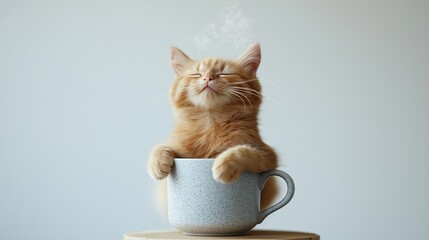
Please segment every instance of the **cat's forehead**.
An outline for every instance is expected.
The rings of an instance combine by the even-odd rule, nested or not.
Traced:
[[[212,71],[220,71],[227,70],[235,68],[235,64],[233,62],[226,60],[218,58],[208,58],[197,62],[196,63],[195,67],[198,69],[195,69],[201,72]]]

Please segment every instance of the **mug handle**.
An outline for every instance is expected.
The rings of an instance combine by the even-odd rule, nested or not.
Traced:
[[[268,177],[274,176],[278,176],[282,178],[283,178],[287,185],[287,191],[286,195],[281,201],[274,205],[268,208],[261,212],[260,213],[258,219],[258,224],[262,222],[267,216],[285,206],[292,198],[294,194],[295,188],[293,179],[286,173],[280,170],[271,170],[261,174],[259,178],[259,187],[262,191],[262,189]]]

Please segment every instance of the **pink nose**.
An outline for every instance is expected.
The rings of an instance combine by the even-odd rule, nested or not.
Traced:
[[[203,80],[207,82],[213,80],[214,78],[212,75],[208,74],[204,76],[203,79]]]

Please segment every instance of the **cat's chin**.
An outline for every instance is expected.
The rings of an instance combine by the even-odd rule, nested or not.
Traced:
[[[211,89],[205,89],[198,94],[190,97],[190,101],[196,106],[209,109],[213,108],[217,108],[227,104],[229,102],[229,98],[226,96],[218,94],[217,92]]]
[[[203,88],[200,92],[200,94],[214,94],[219,95],[217,91],[213,88],[209,86],[207,86]]]

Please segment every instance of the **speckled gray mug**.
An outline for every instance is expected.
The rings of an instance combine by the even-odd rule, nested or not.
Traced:
[[[250,230],[266,218],[270,214],[286,205],[292,199],[294,192],[294,183],[291,177],[285,172],[278,170],[273,170],[262,173],[243,173],[241,177],[236,181],[230,184],[226,184],[218,183],[213,179],[211,169],[215,159],[196,159],[176,158],[171,172],[168,177],[168,212],[169,222],[177,229],[189,235],[208,235],[212,236],[233,235],[240,235]],[[287,184],[287,192],[285,197],[278,203],[260,212],[260,192],[269,176],[278,176],[284,179]]]

